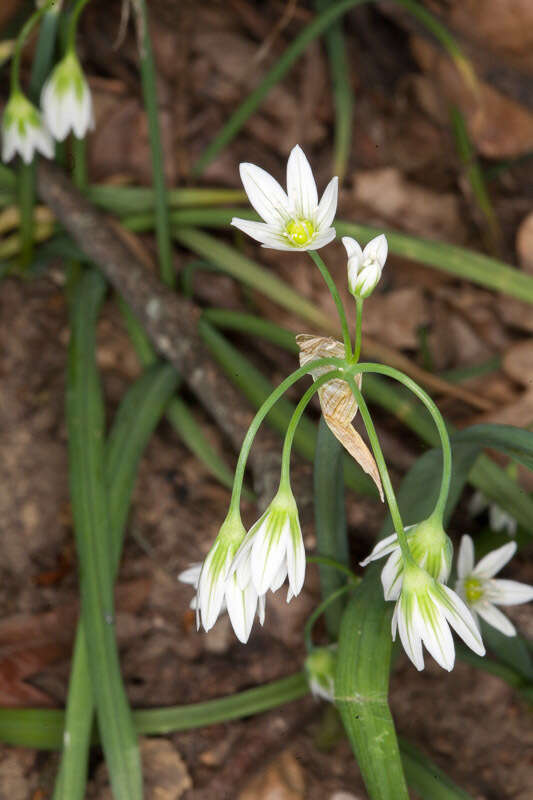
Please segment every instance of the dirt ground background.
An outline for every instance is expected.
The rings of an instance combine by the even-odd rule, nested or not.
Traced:
[[[392,2],[354,9],[344,19],[355,99],[352,151],[339,202],[339,216],[492,252],[533,274],[533,161],[526,156],[533,151],[533,6],[526,0],[511,5],[501,0],[427,1],[458,36],[479,72],[482,89],[474,101],[440,50]],[[0,565],[0,704],[13,707],[64,705],[77,609],[77,573],[69,503],[64,398],[68,329],[61,263],[44,274],[27,281],[4,279],[0,294],[0,519],[2,550]],[[287,606],[281,592],[269,598],[267,620],[244,648],[235,639],[224,617],[209,634],[196,633],[188,588],[177,583],[176,574],[205,555],[225,513],[228,495],[186,449],[167,423],[161,423],[142,460],[117,589],[117,630],[128,694],[135,708],[193,702],[235,692],[297,671],[304,656],[301,627],[320,595],[315,569],[310,567],[303,594]],[[380,287],[366,305],[365,332],[434,371],[472,365],[500,355],[500,367],[463,385],[488,401],[484,413],[446,396],[438,399],[443,412],[459,426],[487,420],[529,427],[533,420],[533,317],[531,307],[395,257],[389,260]],[[361,778],[332,710],[309,699],[254,719],[143,741],[148,798],[164,800],[237,797],[241,800],[361,800],[366,797]],[[236,106],[313,15],[310,3],[178,2],[150,2],[153,42],[160,75],[159,89],[168,183],[191,186],[190,166]],[[533,736],[528,708],[507,685],[460,662],[449,676],[430,661],[422,675],[401,655],[392,679],[392,705],[399,732],[418,744],[477,800],[528,800],[533,783]],[[120,5],[93,0],[83,20],[78,46],[95,96],[97,126],[90,142],[90,179],[150,183],[147,121],[142,108],[133,29],[114,47],[120,26]],[[288,150],[298,141],[311,159],[322,188],[331,174],[333,115],[324,45],[315,42],[203,177],[204,185],[239,187],[238,162],[257,162],[280,178]],[[110,420],[126,387],[141,372],[112,297],[100,317],[98,353]],[[57,755],[0,747],[0,798],[43,800],[49,797],[58,761]],[[501,231],[490,236],[478,211],[456,151],[447,111],[451,101],[462,108],[483,167],[501,167],[488,184]],[[306,257],[260,250],[246,241],[244,249],[333,314],[331,304]],[[418,440],[376,408],[379,433],[396,481],[423,450]],[[384,513],[374,503],[350,494],[347,501],[354,564],[368,552]],[[250,299],[230,278],[210,275],[209,282],[195,281],[195,298],[200,304],[245,309]],[[291,358],[274,348],[234,339],[274,382],[292,368]],[[93,753],[89,798],[110,798],[100,752]],[[485,523],[468,519],[465,499],[450,526],[453,540]],[[303,326],[257,296],[253,307],[296,331]],[[509,567],[506,577],[533,582],[526,549]],[[345,255],[339,244],[326,252],[340,286],[345,282]],[[229,461],[235,456],[211,423],[196,407],[195,414]],[[526,607],[508,613],[524,635],[533,635],[533,621]],[[307,546],[314,546],[312,513],[305,503],[303,522]],[[176,270],[183,270],[193,256],[175,248]],[[300,483],[310,494],[310,467],[299,465]],[[10,1],[0,11],[0,26],[18,4]],[[530,475],[520,474],[525,489],[533,489]],[[251,504],[244,510],[249,521],[256,512]]]

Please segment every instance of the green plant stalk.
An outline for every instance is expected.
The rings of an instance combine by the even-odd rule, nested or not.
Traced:
[[[313,611],[308,618],[304,627],[304,639],[307,651],[309,654],[314,648],[312,640],[312,630],[316,622],[322,614],[327,614],[328,609],[344,597],[344,596],[352,587],[345,583],[325,597],[322,601]],[[341,612],[342,614],[342,605]]]
[[[374,800],[409,800],[394,724],[387,700],[392,646],[390,624],[392,608],[386,609],[379,577],[380,567],[374,565],[367,569],[362,583],[355,589],[342,618],[337,656],[337,667],[335,683],[336,704],[341,716],[345,730],[359,765],[369,796]]]
[[[102,184],[94,184],[88,187],[87,194],[89,200],[102,209],[123,216],[134,215],[129,218],[135,228],[135,220],[149,226],[154,223],[155,190],[147,187],[129,186],[117,186]],[[168,206],[172,209],[224,205],[246,201],[246,194],[240,190],[212,188],[192,188],[168,188],[167,193]]]
[[[178,383],[178,377],[169,365],[156,364],[146,370],[142,377],[128,390],[117,412],[105,449],[105,465],[111,532],[110,553],[113,576],[117,573],[121,553],[126,521],[140,458]],[[65,721],[64,745],[60,769],[54,792],[54,800],[77,800],[84,797],[88,759],[93,722],[94,700],[89,674],[88,658],[83,620],[79,620],[75,643]]]
[[[70,484],[76,542],[81,567],[80,582],[83,622],[86,636],[89,668],[104,751],[109,767],[114,796],[122,800],[140,800],[142,796],[142,774],[138,748],[130,710],[122,681],[114,628],[113,578],[109,550],[112,533],[107,502],[104,467],[104,418],[102,398],[95,358],[95,321],[105,290],[105,281],[98,273],[91,271],[81,277],[71,311],[71,334],[67,383],[67,420],[69,439]]]
[[[233,383],[238,387],[253,406],[258,408],[274,389],[270,382],[232,345],[202,317],[199,323],[199,331],[205,343],[218,363]],[[346,485],[363,495],[377,496],[375,485],[362,471],[351,458],[345,457],[344,462],[344,470]],[[294,440],[295,448],[303,457],[310,461],[315,458],[316,436],[316,426],[312,421],[304,417],[301,421]],[[289,419],[294,410],[294,405],[285,398],[281,398],[267,416],[267,422],[282,435],[285,435]]]
[[[353,236],[363,246],[378,234],[385,233],[388,241],[389,252],[458,277],[529,303],[533,303],[533,277],[499,260],[455,245],[432,241],[399,232],[342,220],[335,220],[335,226],[338,236]],[[248,209],[228,209],[198,209],[174,212],[171,216],[175,238],[194,252],[204,257],[209,258],[226,272],[271,296],[268,288],[257,284],[258,276],[251,267],[259,272],[264,271],[250,259],[246,259],[234,249],[225,245],[226,251],[218,251],[210,246],[215,240],[207,234],[195,230],[193,237],[191,226],[226,228],[234,216],[255,220],[260,218]],[[315,322],[327,330],[331,330],[331,321],[316,306],[306,301],[313,311],[295,311],[298,315]],[[293,291],[300,304],[303,299],[300,295],[278,279],[289,291]],[[150,220],[145,219],[145,226],[136,228],[139,232],[150,227]],[[240,261],[237,268],[232,267],[232,261],[235,257]],[[280,292],[276,289],[276,295],[271,298],[283,305],[278,296]],[[125,225],[129,228],[129,222],[126,218]]]
[[[325,32],[324,37],[328,55],[335,112],[334,137],[334,153],[333,174],[338,175],[341,184],[345,175],[350,153],[352,123],[354,102],[350,78],[350,72],[343,32],[342,22],[339,20],[331,25]],[[315,0],[315,7],[319,13],[332,4],[331,0]]]
[[[252,404],[258,406],[272,388],[266,378],[226,340],[207,323],[207,318],[224,327],[251,333],[267,339],[292,352],[299,351],[292,334],[274,323],[237,312],[214,309],[205,312],[200,329],[214,355],[228,375],[246,395]],[[521,525],[530,530],[533,517],[533,501],[508,474],[486,455],[482,454],[477,459],[469,474],[469,482],[488,497],[513,515]],[[425,442],[433,447],[439,444],[439,435],[429,416],[414,403],[407,393],[398,391],[370,373],[366,373],[364,380],[365,396],[390,412],[417,434]],[[366,489],[352,459],[345,459],[345,477],[346,485],[364,494],[372,493],[370,481]],[[296,448],[305,458],[314,459],[314,428],[310,424],[295,441]],[[278,405],[278,414],[270,419],[274,428],[283,434],[293,407],[283,399]],[[451,434],[454,428],[448,424],[448,428]],[[299,427],[308,421],[304,418]]]
[[[134,7],[138,16],[138,23],[140,34],[140,63],[143,98],[147,116],[152,166],[152,174],[155,196],[155,209],[156,235],[159,257],[159,263],[162,280],[169,286],[175,286],[175,275],[173,264],[168,202],[164,171],[164,158],[158,117],[156,72],[149,30],[149,24],[148,13],[145,0],[135,0]]]
[[[321,555],[335,559],[347,565],[349,560],[344,497],[343,460],[344,450],[341,444],[332,433],[321,414],[318,431],[314,463],[314,506],[315,526],[318,550]],[[346,576],[328,566],[320,565],[319,571],[322,596],[324,600],[346,584]],[[325,622],[329,636],[334,640],[338,638],[341,618],[344,605],[343,598],[339,597],[335,602],[329,605],[325,611]]]
[[[429,762],[428,758],[412,743],[400,737],[399,742],[400,750],[406,778],[410,788],[414,789],[423,800],[474,800],[471,796],[455,784],[436,764]]]
[[[239,131],[247,120],[255,111],[273,86],[282,79],[306,48],[308,44],[323,33],[344,14],[352,8],[368,0],[341,0],[330,5],[310,23],[303,30],[291,43],[265,76],[260,84],[239,106],[193,166],[193,174],[199,176],[205,168]],[[424,8],[412,0],[395,0],[399,5],[404,7],[418,19],[430,31],[446,50],[471,88],[475,88],[475,77],[471,66],[460,50],[459,46],[443,25]]]
[[[88,4],[89,0],[77,0],[71,13],[68,21],[66,33],[66,50],[75,50],[75,40],[80,16],[84,8]]]
[[[343,303],[335,283],[323,260],[319,255],[317,251],[309,251],[310,256],[320,272],[335,303],[343,333],[345,356],[349,361],[352,356],[352,352],[350,331]]]

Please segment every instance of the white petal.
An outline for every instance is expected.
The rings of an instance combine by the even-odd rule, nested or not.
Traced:
[[[29,126],[27,126],[26,134],[23,138],[19,140],[18,150],[25,164],[30,164],[34,157],[34,147],[33,138],[30,132]]]
[[[271,582],[270,586],[270,590],[274,593],[279,589],[284,582],[287,577],[287,560],[284,558],[277,573]]]
[[[196,588],[198,586],[202,565],[200,562],[192,564],[185,570],[178,574],[178,580],[183,583],[190,585],[192,585]]]
[[[251,557],[252,580],[259,595],[266,593],[286,556],[287,540],[290,532],[288,519],[278,537],[277,533],[274,537],[270,534],[269,524],[265,523],[256,531]]]
[[[306,250],[317,250],[325,246],[331,242],[336,238],[336,232],[335,228],[328,228],[321,231],[313,238],[309,244],[299,249]]]
[[[310,165],[300,146],[296,145],[291,151],[287,164],[287,191],[290,209],[294,211],[295,215],[311,220],[316,216],[318,204],[318,197],[316,185]]]
[[[468,504],[468,510],[472,516],[477,516],[488,507],[489,503],[486,497],[480,491],[476,491],[472,496]]]
[[[455,651],[452,634],[444,616],[436,605],[432,604],[431,613],[431,618],[426,620],[423,636],[423,642],[428,651],[442,668],[450,672],[453,668],[455,660]]]
[[[200,576],[198,588],[198,597],[202,623],[207,632],[215,623],[220,613],[224,597],[227,568],[229,564],[225,565],[215,577],[213,577],[212,566],[213,558],[217,551],[217,545],[215,545],[205,559]]]
[[[471,613],[466,605],[456,593],[448,587],[441,584],[440,588],[447,596],[447,598],[453,610],[450,610],[446,605],[442,604],[441,607],[442,612],[450,624],[465,643],[469,647],[479,655],[483,656],[486,652],[476,623]]]
[[[241,590],[238,586],[236,576],[234,575],[226,582],[225,597],[228,613],[235,633],[238,639],[243,643],[247,642],[250,634],[257,606],[257,594],[251,582],[245,590]]]
[[[384,234],[380,234],[369,242],[365,247],[363,251],[363,261],[369,258],[376,261],[382,269],[386,261],[388,252],[388,245],[387,240]]]
[[[397,602],[395,606],[391,622],[391,630],[392,640],[395,641],[396,639],[397,630],[398,612],[399,602]]]
[[[267,172],[257,166],[246,162],[240,164],[240,173],[244,188],[251,204],[257,212],[267,223],[277,226],[280,230],[284,228],[286,223],[290,219],[289,204],[287,196],[277,181]]]
[[[55,149],[53,140],[49,132],[43,128],[40,129],[36,138],[36,146],[39,151],[43,155],[47,158],[52,159],[54,156]]]
[[[230,225],[232,225],[263,244],[276,248],[280,245],[288,249],[294,249],[294,246],[288,244],[288,240],[279,232],[279,227],[265,223],[237,218],[233,218]]]
[[[401,591],[403,570],[403,559],[399,547],[396,547],[389,557],[381,573],[381,580],[384,592],[384,596],[385,600],[396,600],[399,596]]]
[[[478,563],[471,573],[477,577],[486,578],[490,578],[499,572],[502,568],[513,557],[517,547],[516,542],[510,542],[489,553],[483,558]]]
[[[287,563],[289,584],[293,595],[297,596],[302,589],[305,577],[306,563],[305,549],[300,528],[298,524],[292,524],[287,544]]]
[[[511,580],[503,579],[492,579],[487,582],[485,589],[487,599],[500,605],[514,605],[528,602],[533,600],[533,586],[523,583]]]
[[[481,602],[476,605],[476,611],[487,623],[507,636],[516,636],[516,629],[510,620],[492,604],[487,602]]]
[[[2,135],[2,160],[6,162],[10,161],[16,153],[17,145],[16,137],[12,126],[8,129],[3,128]]]
[[[260,624],[263,626],[265,621],[266,599],[266,595],[262,595],[258,597],[258,605],[257,612]]]
[[[363,252],[358,242],[354,238],[345,236],[346,237],[342,237],[342,243],[344,246],[349,260],[351,259],[355,259],[362,264]]]
[[[464,534],[461,539],[457,562],[457,573],[459,578],[464,578],[472,573],[474,566],[474,547],[472,538],[468,535]]]
[[[419,671],[424,669],[424,660],[420,633],[423,629],[422,622],[416,598],[413,601],[413,610],[411,618],[408,621],[404,612],[404,599],[401,595],[399,605],[397,617],[398,627],[401,641],[405,651],[412,662]]]
[[[338,178],[334,177],[329,182],[321,198],[316,214],[316,224],[320,231],[331,226],[336,213],[338,198]]]
[[[365,567],[371,562],[379,559],[389,554],[399,547],[397,540],[397,534],[395,533],[384,538],[377,543],[367,558],[360,562],[360,566]]]

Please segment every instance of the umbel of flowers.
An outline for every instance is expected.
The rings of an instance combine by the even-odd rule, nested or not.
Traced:
[[[379,372],[410,386],[417,386],[399,371],[379,364],[360,364],[362,304],[379,283],[387,257],[387,239],[381,234],[362,247],[351,236],[342,239],[347,255],[347,284],[356,302],[356,321],[354,342],[339,292],[317,250],[332,242],[336,235],[334,224],[337,202],[337,178],[331,179],[320,200],[311,167],[300,146],[295,146],[288,157],[285,191],[275,178],[256,165],[245,163],[239,169],[249,200],[262,221],[234,218],[231,223],[266,247],[282,251],[307,251],[323,276],[335,302],[343,332],[343,343],[327,337],[299,334],[300,366],[271,393],[258,411],[245,438],[238,461],[228,515],[202,565],[195,564],[179,576],[183,582],[193,585],[196,592],[191,605],[196,610],[197,626],[209,631],[221,612],[227,612],[239,641],[248,641],[256,615],[263,625],[267,593],[276,592],[288,581],[287,603],[300,593],[305,580],[306,557],[296,502],[290,484],[290,457],[294,432],[309,401],[318,392],[322,412],[330,430],[374,481],[392,516],[395,533],[379,542],[362,565],[387,557],[381,576],[385,600],[395,602],[391,632],[394,639],[398,632],[405,652],[418,669],[424,669],[424,647],[445,670],[453,669],[455,652],[452,630],[479,656],[485,652],[477,619],[478,615],[510,636],[515,632],[513,626],[494,606],[532,600],[533,588],[492,577],[515,552],[508,545],[474,565],[471,539],[464,537],[460,552],[456,592],[447,585],[452,569],[453,548],[442,524],[450,482],[451,452],[446,427],[435,405],[419,386],[415,391],[432,415],[440,435],[443,455],[442,483],[436,505],[429,517],[404,527],[373,423],[364,398],[364,372]],[[279,489],[259,519],[246,532],[240,516],[240,499],[246,461],[255,436],[264,418],[284,392],[306,374],[314,380],[301,398],[288,425],[283,448]],[[312,648],[305,667],[314,694],[331,700],[334,696],[335,649]],[[353,418],[360,411],[372,449],[353,428]]]

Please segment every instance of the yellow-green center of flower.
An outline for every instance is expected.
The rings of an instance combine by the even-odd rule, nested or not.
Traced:
[[[472,605],[479,601],[483,595],[483,589],[481,581],[474,577],[469,577],[464,582],[464,591],[468,605]]]
[[[286,224],[285,232],[291,243],[298,247],[308,244],[312,239],[315,233],[315,228],[312,222],[306,219],[292,219]]]

